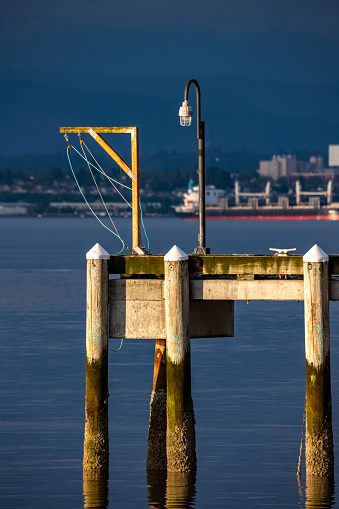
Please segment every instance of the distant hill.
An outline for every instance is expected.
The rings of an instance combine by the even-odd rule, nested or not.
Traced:
[[[259,168],[259,161],[271,159],[272,153],[259,152],[246,150],[225,152],[218,148],[207,150],[206,159],[206,168],[216,167],[231,173],[241,171],[251,172]],[[5,171],[9,169],[14,172],[25,170],[34,173],[42,170],[60,168],[66,173],[70,173],[70,169],[66,153],[66,147],[64,150],[56,154],[34,155],[28,155],[8,157],[0,156],[0,171]],[[149,170],[163,172],[174,172],[178,170],[186,170],[193,173],[197,170],[198,160],[197,153],[171,152],[164,150],[160,150],[153,153],[141,154],[140,159],[140,171]],[[327,151],[295,151],[298,160],[307,161],[313,155],[321,155],[324,159],[324,164],[327,165]],[[115,167],[117,171],[121,171],[107,154],[99,149],[100,155],[96,154],[96,156],[103,168],[108,169]],[[72,165],[75,170],[87,167],[85,162],[73,151],[70,154]]]
[[[22,80],[0,80],[0,101],[1,115],[0,138],[0,156],[21,156],[27,154],[44,154],[64,152],[66,147],[65,142],[59,132],[59,126],[87,125],[91,126],[138,125],[140,129],[140,153],[145,156],[162,151],[194,154],[197,150],[195,119],[191,128],[179,127],[178,110],[183,97],[184,79],[179,91],[177,82],[169,81],[167,86],[165,78],[154,79],[147,88],[147,80],[127,87],[128,93],[124,93],[122,82],[115,83],[112,77],[112,93],[107,92],[107,81],[103,90],[92,91],[80,89]],[[202,92],[202,119],[206,121],[206,151],[219,147],[221,152],[248,150],[271,154],[279,152],[294,152],[299,149],[326,151],[328,144],[339,143],[339,82],[308,85],[265,82],[222,76],[203,76],[200,81]],[[123,153],[129,154],[129,141],[120,135],[113,141]],[[195,92],[190,90],[190,101],[195,110]],[[73,136],[72,143],[77,142],[77,136]],[[132,93],[133,88],[141,93]]]

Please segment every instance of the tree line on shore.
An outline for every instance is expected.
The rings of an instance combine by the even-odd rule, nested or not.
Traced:
[[[0,170],[0,202],[13,202],[23,201],[34,204],[41,213],[47,212],[50,202],[79,202],[83,200],[72,174],[63,170],[59,167],[51,167],[35,172],[28,170]],[[177,169],[171,172],[166,168],[162,170],[148,169],[141,169],[140,174],[141,202],[160,202],[159,213],[171,213],[173,205],[180,203],[183,193],[187,188],[189,180],[198,183],[198,175],[197,170]],[[242,189],[251,192],[263,192],[267,179],[260,177],[256,169],[230,172],[216,164],[207,166],[206,171],[206,183],[225,190],[230,196],[234,191],[234,181],[238,180]],[[98,197],[94,182],[91,174],[87,168],[80,168],[75,171],[76,179],[81,187],[92,201]],[[107,200],[119,202],[123,200],[104,176],[99,173],[95,172],[95,177]],[[278,194],[292,193],[292,184],[285,178],[272,182],[272,190]],[[324,185],[320,177],[300,178],[303,190],[314,190]],[[111,166],[108,174],[125,185],[129,185],[129,177],[121,170]]]

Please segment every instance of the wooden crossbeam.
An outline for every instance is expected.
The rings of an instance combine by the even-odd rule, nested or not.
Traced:
[[[190,274],[216,275],[303,275],[303,255],[278,256],[270,255],[223,255],[217,254],[203,256],[189,255],[189,268]],[[109,265],[109,274],[164,274],[164,266],[163,255],[142,256],[142,257],[126,255],[110,256]],[[331,275],[335,274],[339,274],[339,255],[329,255],[329,271]]]
[[[273,275],[276,274],[303,274],[303,266],[302,255],[296,255],[284,257],[280,257],[272,255],[209,255],[203,256],[189,255],[189,266],[190,274],[220,275],[224,274],[227,275],[234,274],[238,275],[243,274]],[[109,263],[109,269],[110,273],[123,274],[163,274],[164,270],[163,259],[162,255],[140,257],[132,256],[111,256]]]
[[[118,134],[131,133],[134,129],[135,131],[136,127],[60,127],[60,133],[68,134],[75,133],[88,133],[90,129],[93,129],[95,132],[100,133],[113,133]]]
[[[94,129],[90,128],[88,132],[92,137],[113,159],[127,174],[131,179],[135,179],[137,177],[133,173],[130,167],[123,159],[109,144],[101,135],[97,133]]]

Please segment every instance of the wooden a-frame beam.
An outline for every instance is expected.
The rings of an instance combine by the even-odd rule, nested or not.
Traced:
[[[132,181],[132,242],[133,248],[140,246],[140,217],[139,194],[139,155],[138,132],[138,127],[60,127],[60,133],[68,134],[71,133],[89,133],[98,143],[128,175]],[[131,134],[131,147],[132,169],[123,159],[106,141],[99,133],[109,133],[122,134],[127,133]]]

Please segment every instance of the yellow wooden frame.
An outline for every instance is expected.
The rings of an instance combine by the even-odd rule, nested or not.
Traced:
[[[138,127],[60,127],[60,133],[89,133],[99,144],[127,174],[132,179],[132,244],[133,248],[140,246],[140,211],[139,198],[140,194],[139,183],[139,144]],[[127,133],[131,135],[131,168],[123,159],[109,144],[99,133],[113,133],[120,134]]]

